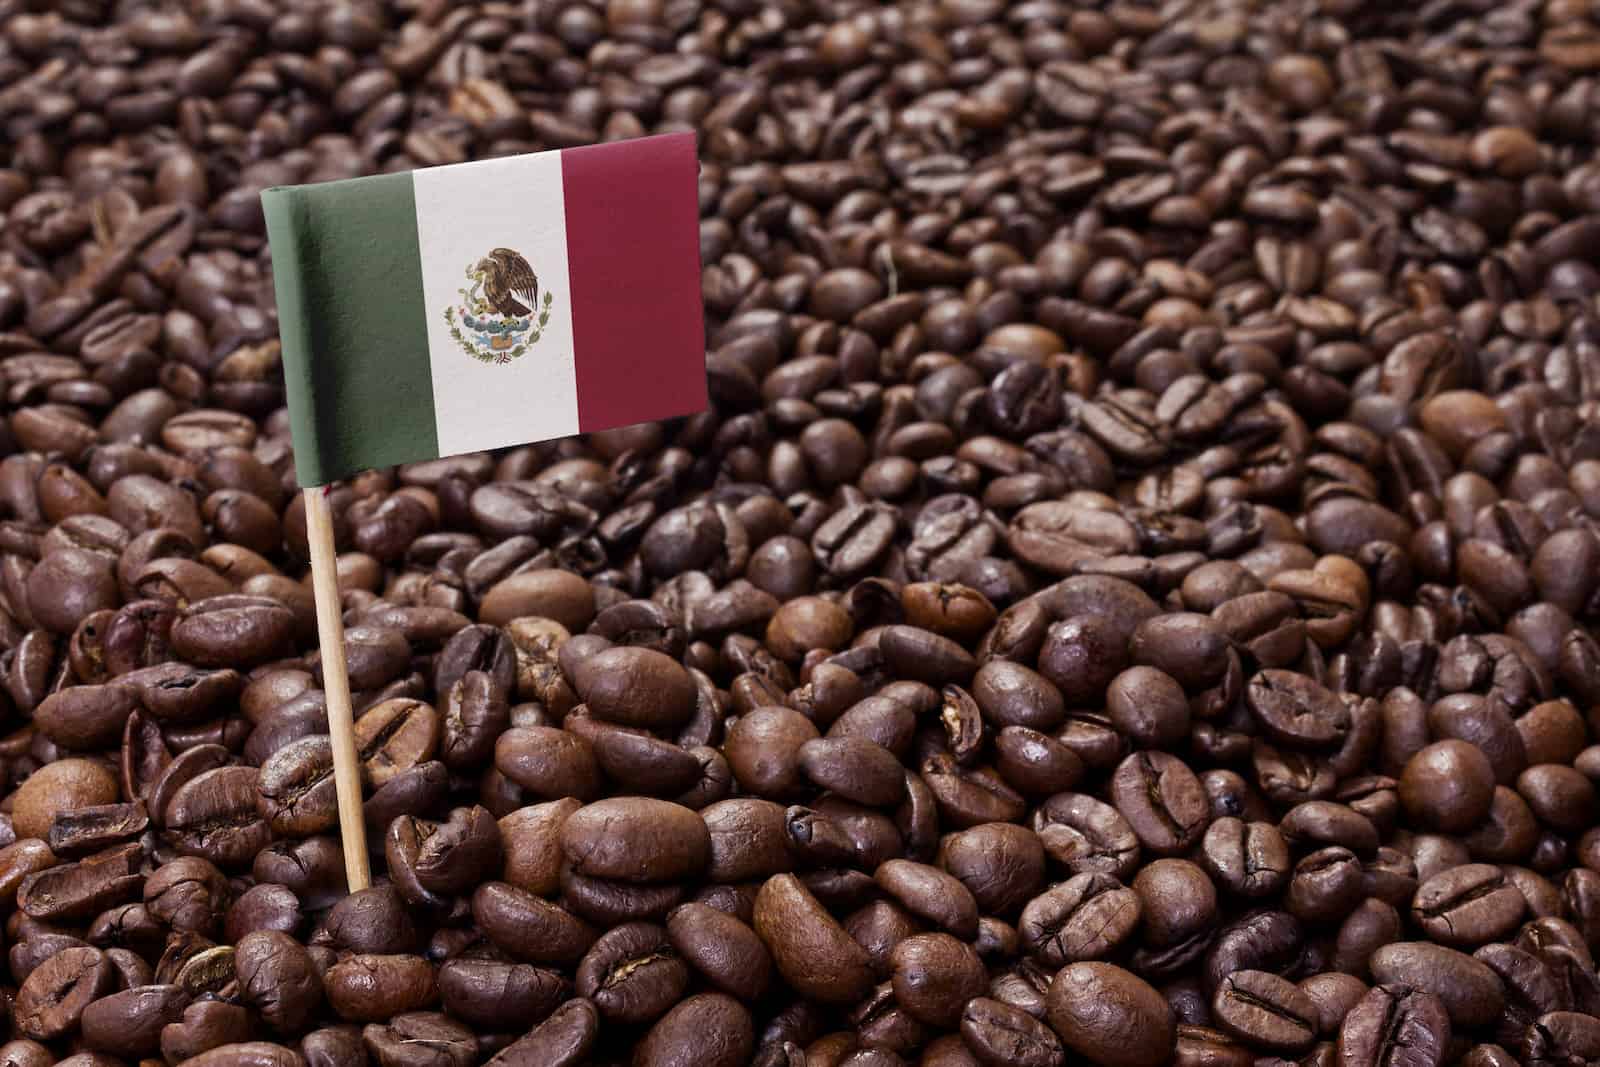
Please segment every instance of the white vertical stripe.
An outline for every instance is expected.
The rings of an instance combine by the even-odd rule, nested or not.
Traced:
[[[560,152],[551,152],[416,170],[414,187],[438,439],[441,456],[577,434],[578,418]],[[482,362],[465,352],[443,316],[452,307],[461,336],[482,350],[493,350],[479,341],[479,333],[461,323],[462,291],[474,287],[466,272],[497,248],[508,248],[523,256],[538,278],[540,307],[533,309],[535,325],[546,293],[553,295],[549,319],[538,340],[510,362]]]

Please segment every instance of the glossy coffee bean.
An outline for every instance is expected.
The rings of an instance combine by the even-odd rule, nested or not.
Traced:
[[[1048,1022],[1070,1051],[1097,1061],[1152,1065],[1168,1061],[1177,1036],[1171,1009],[1156,990],[1135,975],[1111,963],[1078,962],[1065,966],[1051,982],[1047,1005]]]

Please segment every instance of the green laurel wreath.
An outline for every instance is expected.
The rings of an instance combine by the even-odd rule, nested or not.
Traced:
[[[455,318],[455,306],[447,307],[444,313],[444,318],[449,328],[450,336],[472,358],[485,363],[508,363],[523,355],[531,346],[539,341],[549,321],[553,304],[553,294],[547,290],[543,295],[542,306],[536,326],[528,335],[526,340],[506,352],[496,352],[479,347],[463,334]]]

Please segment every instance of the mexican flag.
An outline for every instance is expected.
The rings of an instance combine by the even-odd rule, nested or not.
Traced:
[[[697,166],[694,135],[684,133],[319,184],[269,189],[262,194],[273,261],[286,389],[300,485],[323,485],[364,469],[549,439],[699,411],[707,404],[699,265]]]

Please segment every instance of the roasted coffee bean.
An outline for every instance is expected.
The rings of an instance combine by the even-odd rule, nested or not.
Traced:
[[[581,736],[554,728],[537,726],[515,726],[501,734],[495,745],[494,765],[497,770],[517,786],[541,798],[557,800],[567,796],[585,800],[596,796],[600,788],[600,771],[590,742]]]
[[[322,982],[329,1005],[344,1019],[357,1022],[384,1020],[405,1012],[418,1010],[431,1004],[436,996],[436,978],[432,965],[421,957],[410,955],[375,955],[359,954],[340,961],[322,974]]]
[[[260,771],[249,767],[220,767],[200,774],[177,789],[166,804],[163,819],[167,833],[177,848],[186,853],[208,859],[224,868],[238,868],[251,864],[256,855],[271,839],[271,829],[257,810]]]
[[[1222,928],[1204,956],[1202,978],[1205,988],[1214,992],[1228,975],[1241,970],[1263,970],[1283,974],[1299,963],[1304,939],[1303,928],[1293,916],[1284,911],[1254,910]]]
[[[641,1024],[657,1019],[682,997],[689,980],[689,970],[670,941],[665,929],[650,923],[630,923],[613,928],[597,940],[577,966],[576,993],[592,1000],[605,1019],[621,1024]]]
[[[299,933],[305,922],[305,914],[298,897],[287,886],[271,883],[260,883],[243,892],[229,905],[224,921],[224,935],[227,940],[236,943],[245,934],[254,930],[276,930],[292,934]]]
[[[985,1067],[1000,1067],[1014,1064],[1018,1067],[1060,1067],[1064,1063],[1065,1053],[1060,1041],[1050,1029],[1027,1012],[989,997],[977,997],[967,1002],[963,1010],[960,1026],[962,1040],[972,1055]]]
[[[736,780],[744,790],[769,799],[780,800],[802,793],[802,780],[798,751],[808,742],[819,738],[816,727],[796,711],[781,707],[762,707],[742,716],[730,727],[724,749]]]
[[[472,910],[475,922],[494,943],[513,955],[533,963],[573,963],[582,957],[599,934],[586,923],[559,907],[505,883],[491,882],[478,888],[472,897]]]
[[[48,867],[24,878],[16,890],[16,903],[21,912],[33,919],[44,921],[86,920],[107,908],[124,902],[137,895],[140,879],[137,874],[142,852],[139,845],[125,845],[113,848],[80,861]]]
[[[682,666],[660,653],[644,648],[619,647],[606,650],[584,660],[571,682],[578,695],[597,717],[622,724],[650,729],[669,729],[683,724],[693,714],[695,695],[693,680]]]
[[[190,605],[172,626],[171,635],[174,651],[190,662],[203,667],[248,666],[272,659],[289,647],[294,626],[294,616],[281,604],[266,597],[221,596],[204,599]]]
[[[182,857],[165,865],[144,882],[145,905],[150,915],[171,928],[181,932],[215,933],[230,895],[230,887],[222,872],[206,860],[193,857]]]
[[[1306,1050],[1315,1042],[1318,1034],[1318,1017],[1316,1007],[1310,998],[1290,981],[1269,972],[1245,970],[1227,976],[1219,986],[1212,1002],[1213,1016],[1220,1027],[1242,1041],[1262,1049],[1292,1053]]]
[[[939,866],[960,881],[972,894],[982,914],[1007,916],[1016,913],[1045,884],[1046,854],[1038,835],[1025,828],[1005,823],[987,823],[947,836],[941,841],[938,859]]]
[[[1499,1015],[1504,1005],[1504,988],[1498,976],[1484,964],[1458,951],[1424,942],[1398,942],[1379,948],[1370,959],[1372,977],[1381,984],[1405,986],[1438,995],[1455,1026],[1476,1026],[1488,1023]]]
[[[1488,812],[1493,798],[1494,778],[1488,759],[1478,748],[1464,741],[1448,740],[1429,745],[1408,760],[1400,779],[1399,796],[1408,814],[1428,827],[1447,832],[1465,831],[1479,823]]]
[[[475,1062],[479,1056],[473,1030],[439,1012],[408,1012],[396,1016],[386,1025],[370,1024],[363,1029],[362,1035],[368,1049],[381,1062],[403,1062],[415,1056],[419,1050],[425,1049],[430,1062],[446,1063],[457,1067]]]
[[[1369,990],[1367,984],[1355,976],[1335,971],[1327,971],[1302,980],[1298,988],[1308,996],[1317,1010],[1319,1035],[1325,1038],[1336,1037],[1344,1019]]]
[[[29,776],[16,791],[11,817],[19,837],[45,839],[57,813],[87,806],[109,804],[119,799],[115,778],[101,764],[82,759],[65,759],[48,764]]]
[[[1202,788],[1191,770],[1177,758],[1161,752],[1141,752],[1130,756],[1119,765],[1113,774],[1110,789],[1111,801],[1132,827],[1143,846],[1161,855],[1183,852],[1198,841],[1206,828],[1208,806]]]
[[[1400,1056],[1423,1067],[1435,1067],[1445,1062],[1452,1032],[1450,1018],[1441,999],[1436,994],[1404,986],[1383,986],[1374,987],[1351,1009],[1340,1028],[1337,1044],[1340,1062],[1364,1067],[1392,1062]]]
[[[346,895],[331,908],[323,923],[328,941],[339,949],[352,952],[374,954],[392,954],[413,951],[420,945],[421,935],[396,888],[391,885],[377,885]]]
[[[636,1047],[635,1062],[642,1067],[686,1067],[703,1064],[707,1067],[732,1067],[747,1062],[755,1046],[754,1024],[748,1010],[733,998],[717,993],[700,993],[683,1000],[655,1024]]]
[[[147,829],[149,821],[143,804],[113,804],[83,807],[71,812],[59,812],[52,821],[47,841],[52,851],[61,856],[81,856],[134,840]]]
[[[439,994],[444,1007],[450,1014],[471,1024],[493,1030],[502,1028],[507,1018],[541,1019],[548,1016],[571,992],[570,984],[559,973],[527,964],[488,959],[454,957],[441,965],[437,977]]]
[[[1139,895],[1107,874],[1081,873],[1033,898],[1023,909],[1018,924],[1023,946],[1037,961],[1054,968],[1081,960],[1111,957],[1131,937],[1143,914]]]
[[[935,867],[901,859],[891,859],[879,866],[873,877],[879,887],[912,913],[947,930],[966,941],[976,935],[978,918],[976,901],[965,887],[956,879]]]
[[[576,1067],[585,1061],[597,1039],[600,1022],[598,1012],[592,1002],[578,997],[567,1001],[526,1035],[500,1051],[488,1062],[495,1067],[536,1067],[543,1064],[552,1067]]]
[[[709,863],[711,848],[710,832],[699,815],[687,808],[666,802],[637,797],[602,801],[584,807],[567,818],[561,828],[561,848],[573,871],[586,876],[634,882],[674,881],[697,877]]]
[[[442,726],[436,709],[415,699],[397,698],[382,702],[364,712],[356,721],[354,731],[364,780],[373,788],[380,788],[402,772],[434,758],[441,740]]]
[[[253,1026],[246,1008],[218,1000],[191,1001],[183,1010],[179,1019],[164,1026],[159,1034],[160,1050],[164,1057],[181,1061],[201,1055],[213,1049],[247,1041]],[[308,1035],[307,1042],[311,1049],[315,1047],[314,1035]]]
[[[1297,863],[1285,891],[1284,906],[1294,916],[1308,922],[1330,922],[1339,920],[1360,901],[1364,890],[1364,875],[1359,861],[1351,851],[1336,845],[1307,854]]]
[[[1526,904],[1525,898],[1497,867],[1486,864],[1466,864],[1439,873],[1421,884],[1412,902],[1411,917],[1432,939],[1454,946],[1474,946],[1509,936],[1521,922]]]
[[[96,1050],[124,1056],[153,1055],[160,1050],[161,1032],[166,1025],[178,1021],[190,999],[188,991],[179,986],[151,984],[119,991],[96,1001],[85,1008],[81,1021],[81,1030],[85,1044]]]
[[[1201,868],[1187,860],[1161,859],[1143,868],[1135,878],[1131,887],[1139,900],[1143,943],[1158,948],[1181,945],[1195,937],[1207,934],[1215,921],[1218,907],[1216,890],[1211,880]]]
[[[65,948],[46,959],[29,973],[16,994],[15,1025],[20,1033],[35,1040],[46,1041],[64,1036],[77,1028],[86,1009],[99,998],[114,990],[114,970],[109,960],[98,949],[84,946]]]
[[[674,909],[667,917],[667,930],[672,944],[681,958],[719,989],[746,1002],[759,1001],[769,987],[773,963],[770,954],[757,935],[745,922],[708,904],[691,902]]]
[[[558,885],[561,862],[560,831],[566,819],[582,806],[578,800],[567,799],[521,808],[501,818],[498,823],[505,866],[503,872],[505,880],[518,887],[541,896],[552,895]],[[717,841],[713,836],[713,853]]]
[[[983,962],[971,947],[946,933],[913,935],[899,942],[891,952],[892,983],[896,1001],[915,1020],[931,1026],[953,1028],[959,1024],[965,1003],[985,992],[988,977]]]
[[[257,785],[260,810],[274,832],[290,836],[309,836],[333,829],[337,826],[338,816],[331,741],[326,735],[312,735],[290,743],[279,749],[263,763]]]
[[[1159,992],[1135,975],[1113,964],[1079,961],[1065,966],[1051,982],[1047,1004],[1048,1022],[1068,1049],[1098,1062],[1152,1065],[1168,1062],[1176,1040],[1175,1023],[1171,1009]]]
[[[1246,688],[1246,699],[1253,715],[1267,733],[1282,744],[1303,748],[1327,748],[1337,746],[1349,730],[1349,711],[1336,695],[1310,679],[1289,671],[1265,670],[1257,674]]]
[[[139,704],[138,691],[126,685],[109,684],[80,686],[60,691],[47,697],[34,712],[34,720],[41,732],[64,749],[89,750],[113,747],[120,741],[126,723]]]
[[[868,957],[794,875],[780,874],[766,880],[755,902],[754,928],[772,954],[775,965],[785,981],[803,995],[825,1003],[849,1003],[859,1000],[874,982]]]
[[[1247,822],[1229,815],[1212,822],[1201,841],[1200,861],[1221,886],[1232,893],[1247,897],[1271,896],[1287,883],[1291,872],[1289,844],[1277,828],[1265,823]]]

